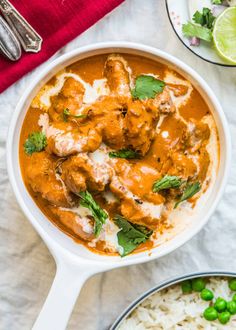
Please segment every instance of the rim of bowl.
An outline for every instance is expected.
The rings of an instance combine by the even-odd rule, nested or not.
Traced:
[[[110,330],[118,330],[118,328],[122,323],[132,312],[135,309],[144,301],[150,296],[162,290],[171,286],[182,282],[183,281],[195,278],[202,277],[236,277],[236,272],[226,271],[222,270],[214,270],[210,271],[204,271],[184,274],[179,276],[176,276],[160,282],[160,283],[148,290],[143,293],[130,304],[124,310],[118,317],[115,321],[110,328]]]
[[[7,165],[8,173],[11,185],[19,205],[28,219],[47,245],[51,252],[57,260],[56,250],[64,255],[71,256],[74,260],[82,261],[87,264],[106,266],[108,269],[118,267],[145,262],[164,256],[180,247],[188,241],[200,231],[207,222],[214,211],[224,191],[228,176],[231,157],[231,140],[225,115],[219,102],[212,90],[201,76],[194,70],[186,64],[177,58],[163,51],[153,47],[142,44],[123,41],[108,41],[80,47],[65,54],[56,59],[47,65],[25,91],[19,101],[12,116],[8,131],[7,142]],[[158,57],[165,61],[170,63],[178,68],[195,80],[207,95],[219,117],[223,131],[225,142],[225,154],[223,172],[218,191],[202,222],[194,226],[189,232],[182,234],[181,239],[175,240],[173,244],[167,244],[165,248],[160,252],[152,251],[152,255],[147,255],[143,252],[136,255],[131,255],[120,261],[120,258],[111,260],[112,257],[109,257],[109,261],[102,258],[95,260],[86,259],[77,255],[65,247],[61,245],[42,228],[33,215],[26,202],[22,197],[19,190],[15,171],[13,167],[14,161],[13,149],[15,128],[16,128],[18,118],[24,106],[24,104],[30,94],[50,71],[55,68],[76,56],[89,52],[103,50],[105,54],[110,51],[114,51],[114,49],[122,51],[138,51]]]
[[[192,53],[196,56],[209,63],[220,66],[225,67],[236,67],[236,64],[231,64],[215,62],[208,59],[198,54],[185,43],[181,37],[180,37],[175,28],[171,18],[170,16],[170,12],[169,7],[168,0],[165,0],[166,9],[168,18],[173,30],[178,38],[185,47]]]

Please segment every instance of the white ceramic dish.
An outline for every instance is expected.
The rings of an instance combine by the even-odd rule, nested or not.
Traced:
[[[231,148],[229,131],[223,111],[217,99],[212,91],[202,78],[193,70],[181,61],[157,49],[143,45],[126,42],[106,42],[83,47],[75,50],[50,63],[25,92],[17,105],[10,124],[7,143],[7,160],[9,177],[18,202],[28,219],[40,235],[56,260],[57,269],[56,276],[46,301],[33,329],[48,330],[55,329],[60,330],[65,328],[68,320],[81,287],[88,277],[96,273],[123,266],[145,262],[166,255],[186,242],[198,232],[205,224],[216,207],[223,192],[229,168]],[[220,162],[218,174],[211,192],[192,219],[192,225],[172,239],[152,250],[151,256],[148,252],[131,255],[125,258],[104,256],[95,254],[75,242],[59,230],[47,219],[36,205],[27,191],[23,182],[18,161],[20,131],[27,110],[33,98],[40,88],[57,72],[66,66],[78,60],[90,56],[112,52],[127,53],[141,55],[168,64],[192,82],[204,97],[210,107],[218,127],[220,142]]]
[[[144,293],[128,306],[117,319],[111,327],[110,330],[118,330],[123,321],[131,314],[133,310],[139,306],[142,302],[152,295],[158,292],[171,286],[182,282],[183,281],[192,279],[200,277],[236,277],[236,273],[234,272],[222,271],[208,271],[204,272],[200,272],[187,274],[170,279],[160,283],[158,285]]]
[[[182,31],[182,24],[184,24],[191,20],[193,15],[197,10],[202,11],[202,7],[212,8],[212,4],[211,0],[166,0],[166,7],[169,20],[173,29],[175,33],[179,39],[185,46],[187,48],[193,53],[202,59],[213,64],[228,67],[236,67],[236,65],[229,62],[220,57],[214,47],[213,42],[211,46],[206,42],[201,42],[199,46],[191,46],[188,38],[184,37]]]

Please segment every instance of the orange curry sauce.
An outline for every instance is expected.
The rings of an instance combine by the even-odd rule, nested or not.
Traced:
[[[94,102],[84,104],[85,87],[79,80],[67,75],[59,93],[50,97],[51,104],[47,108],[34,100],[25,117],[21,132],[19,157],[22,175],[27,189],[38,206],[50,221],[68,235],[93,251],[113,255],[117,252],[109,248],[102,239],[90,244],[94,238],[93,233],[84,230],[82,220],[78,220],[79,215],[74,211],[80,200],[78,193],[87,189],[101,207],[108,211],[110,221],[117,212],[133,223],[146,226],[154,231],[154,235],[164,231],[168,225],[168,212],[172,209],[180,190],[171,189],[167,192],[154,193],[152,189],[153,183],[167,174],[180,177],[191,182],[199,181],[202,185],[206,179],[210,163],[210,157],[207,148],[211,132],[209,126],[204,120],[207,116],[212,117],[209,108],[197,90],[181,76],[166,66],[146,58],[127,54],[121,55],[100,55],[81,60],[66,68],[64,72],[76,74],[87,83],[93,86],[94,80],[107,78],[105,95],[99,95]],[[153,99],[143,100],[132,99],[130,91],[133,87],[135,78],[142,74],[151,74],[164,81],[167,73],[171,74],[172,81],[167,81],[164,90]],[[46,150],[27,155],[24,150],[24,144],[29,135],[33,132],[42,130],[42,126],[39,122],[40,116],[46,115],[48,119],[46,126],[47,145]],[[102,145],[105,152],[131,148],[140,153],[140,158],[136,159],[105,158],[106,165],[94,162],[90,155]],[[165,209],[157,218],[147,211],[147,205],[164,205]],[[149,240],[135,250],[139,252],[153,247],[153,241]],[[111,192],[115,198],[111,203],[105,198],[104,192]],[[57,78],[53,77],[47,84],[48,89],[56,84]],[[65,120],[63,113],[64,109],[69,109],[71,115]],[[88,225],[93,226],[93,217],[87,216]],[[83,118],[72,117],[82,112],[87,117]]]

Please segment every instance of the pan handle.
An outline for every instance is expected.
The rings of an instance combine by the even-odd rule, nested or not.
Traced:
[[[85,282],[94,272],[85,271],[86,266],[82,269],[77,265],[66,264],[60,262],[57,267],[56,275],[46,300],[40,313],[34,325],[33,326],[32,330],[50,330],[54,329],[61,330],[65,330],[70,316],[80,291],[82,287]]]

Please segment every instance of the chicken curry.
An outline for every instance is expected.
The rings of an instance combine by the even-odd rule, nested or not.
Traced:
[[[201,196],[208,189],[212,178],[211,174],[213,167],[217,167],[219,146],[218,135],[213,116],[201,95],[190,82],[165,65],[143,57],[126,54],[105,54],[78,61],[57,74],[38,92],[26,114],[21,132],[20,147],[20,165],[26,187],[39,208],[56,226],[92,251],[113,255],[118,253],[122,256],[135,252],[150,249],[158,244],[158,239],[167,231],[174,227],[173,215],[184,214],[186,209],[193,209]]]

